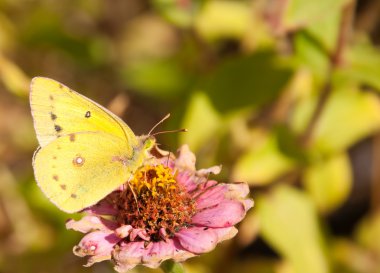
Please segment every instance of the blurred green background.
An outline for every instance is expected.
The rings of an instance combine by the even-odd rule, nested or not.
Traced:
[[[187,261],[185,265],[188,272],[207,273],[251,272],[260,273],[380,273],[380,52],[377,47],[380,42],[380,0],[272,0],[268,1],[134,0],[0,0],[0,273],[46,273],[113,272],[110,263],[97,264],[90,268],[81,267],[85,260],[74,256],[71,251],[82,235],[65,229],[64,222],[71,216],[61,212],[44,197],[34,181],[31,163],[32,154],[37,145],[28,102],[29,83],[32,76],[46,76],[58,80],[107,107],[123,118],[138,135],[146,132],[168,112],[173,117],[160,128],[165,129],[187,128],[190,132],[158,136],[158,140],[164,149],[175,151],[180,144],[187,143],[196,154],[199,169],[222,163],[224,172],[216,178],[221,181],[247,181],[256,204],[239,227],[239,235],[210,253]],[[140,267],[132,272],[161,272]]]

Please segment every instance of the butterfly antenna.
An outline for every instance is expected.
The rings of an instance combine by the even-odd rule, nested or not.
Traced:
[[[152,129],[149,131],[148,135],[150,136],[153,130],[159,125],[164,122],[164,121],[170,117],[170,113],[169,112],[166,116],[161,119],[158,123],[154,125]]]
[[[186,132],[189,130],[184,128],[183,129],[169,130],[157,132],[153,134],[151,134],[151,136],[155,136],[160,134],[169,133],[182,132]]]

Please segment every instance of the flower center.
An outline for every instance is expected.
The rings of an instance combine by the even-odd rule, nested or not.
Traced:
[[[170,168],[162,165],[152,166],[148,165],[139,169],[135,174],[133,179],[129,181],[125,189],[121,194],[117,201],[118,211],[117,221],[121,224],[125,224],[130,225],[134,228],[141,228],[145,230],[152,240],[162,240],[163,232],[170,236],[174,235],[180,228],[190,225],[191,219],[195,212],[195,204],[192,198],[180,184],[176,181],[176,176]]]

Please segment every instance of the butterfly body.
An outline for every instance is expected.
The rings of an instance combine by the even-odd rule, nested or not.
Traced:
[[[101,106],[58,82],[47,78],[37,77],[32,80],[30,97],[30,101],[35,129],[40,146],[36,151],[33,158],[33,165],[37,183],[46,196],[59,208],[67,212],[76,212],[96,203],[118,187],[128,181],[136,170],[140,167],[149,156],[149,152],[156,142],[152,136],[136,136],[133,132],[120,118]]]

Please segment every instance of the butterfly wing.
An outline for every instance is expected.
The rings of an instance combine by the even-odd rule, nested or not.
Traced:
[[[131,129],[118,117],[100,105],[85,97],[56,81],[48,78],[41,77],[37,77],[32,80],[31,86],[30,101],[35,129],[40,146],[43,147],[60,136],[78,132],[99,131],[105,132],[126,140],[129,145],[130,150],[137,145],[138,141]]]
[[[39,186],[47,197],[58,207],[64,211],[71,213],[81,210],[96,203],[123,183],[127,182],[131,175],[142,163],[142,159],[141,152],[135,151],[134,155],[126,156],[125,150],[126,146],[124,140],[107,133],[97,132],[83,132],[63,136],[36,151],[33,160],[33,164],[36,180]]]

